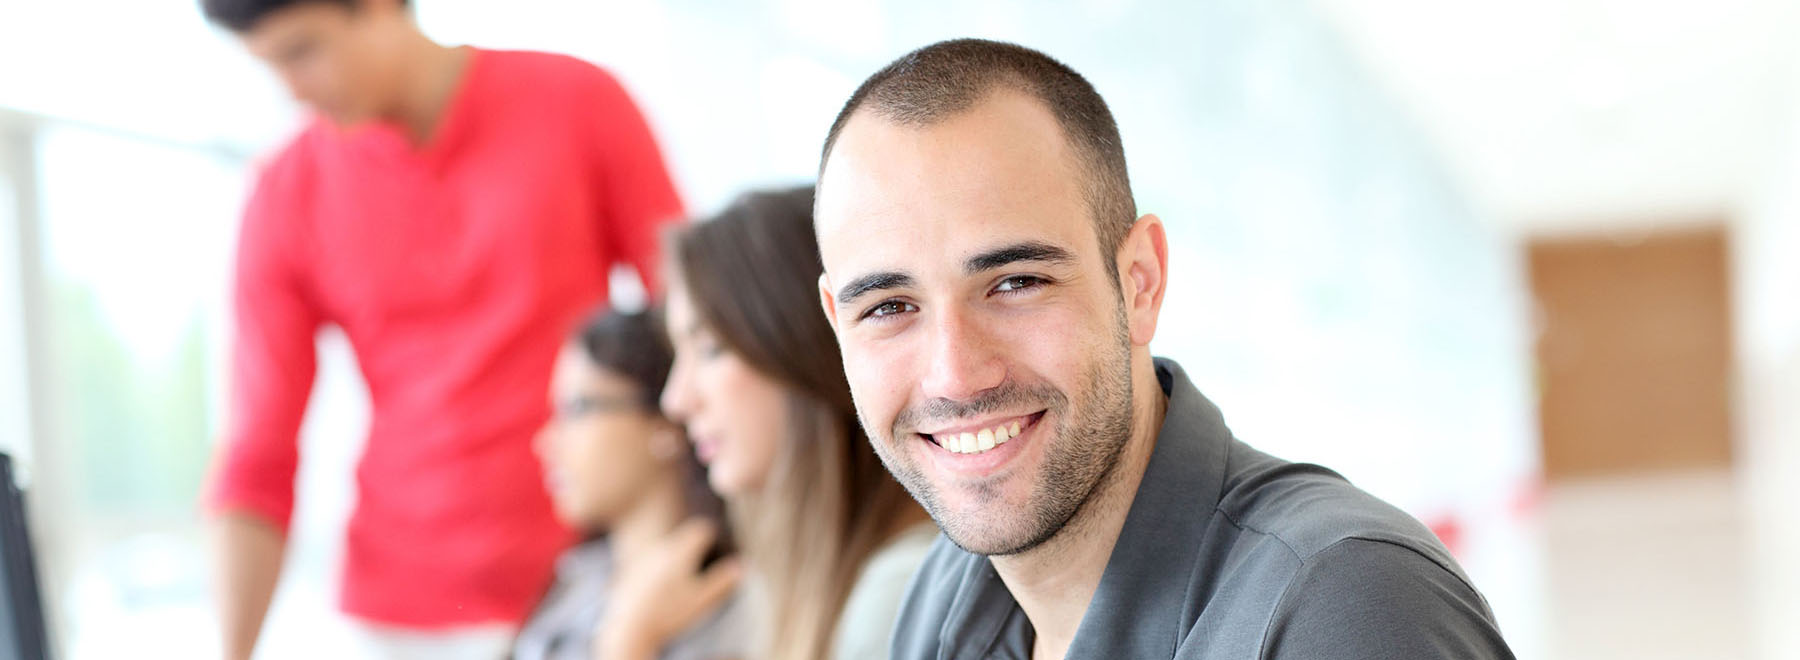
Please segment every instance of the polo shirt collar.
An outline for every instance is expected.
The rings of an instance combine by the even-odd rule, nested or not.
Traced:
[[[1192,574],[1199,566],[1200,540],[1221,498],[1231,435],[1218,409],[1200,394],[1180,366],[1171,360],[1157,359],[1157,376],[1168,397],[1167,411],[1150,460],[1106,569],[1069,650],[1068,657],[1171,658],[1185,631],[1182,622],[1195,620],[1197,613],[1189,612],[1189,588],[1195,584]]]

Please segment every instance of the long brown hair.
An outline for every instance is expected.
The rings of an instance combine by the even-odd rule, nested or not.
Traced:
[[[751,593],[763,600],[757,610],[766,617],[758,643],[762,660],[813,660],[828,656],[839,614],[864,562],[918,506],[883,467],[859,425],[833,332],[817,305],[816,283],[822,269],[812,229],[813,188],[747,193],[710,221],[694,224],[676,236],[671,255],[676,275],[686,287],[700,320],[733,352],[759,372],[784,384],[789,392],[788,431],[764,489],[754,495],[731,498],[730,506],[753,578]]]

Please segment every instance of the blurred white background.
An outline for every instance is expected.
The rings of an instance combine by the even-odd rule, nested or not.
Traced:
[[[1800,17],[1796,2],[1302,0],[983,2],[844,0],[719,2],[415,0],[424,31],[445,43],[569,52],[615,71],[648,114],[691,209],[703,215],[748,187],[810,180],[829,120],[860,79],[904,51],[945,37],[978,36],[1016,41],[1059,57],[1094,81],[1119,118],[1140,208],[1169,222],[1174,270],[1156,352],[1181,359],[1243,439],[1283,457],[1325,463],[1440,529],[1486,594],[1520,658],[1800,658],[1800,513],[1800,259],[1800,53],[1791,45]],[[185,0],[0,3],[0,447],[25,459],[56,635],[66,658],[205,657],[216,652],[198,495],[218,428],[226,349],[226,290],[238,210],[257,156],[276,147],[303,118],[272,78]],[[1621,244],[1701,224],[1729,233],[1735,427],[1733,468],[1547,483],[1540,449],[1534,313],[1525,246],[1556,237],[1601,237]],[[367,410],[355,366],[342,337],[328,332],[303,444],[304,465],[287,572],[265,635],[262,658],[360,657],[334,608],[339,541]]]

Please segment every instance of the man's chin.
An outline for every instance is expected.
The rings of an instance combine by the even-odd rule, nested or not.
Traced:
[[[995,557],[1015,555],[1028,551],[1042,544],[1051,534],[1028,534],[1028,530],[1012,530],[998,531],[991,526],[983,530],[970,530],[969,523],[946,525],[940,520],[940,526],[945,532],[946,537],[964,551],[982,556]],[[978,522],[970,526],[979,526]]]
[[[1000,556],[1016,554],[1037,546],[1055,532],[1027,527],[1038,519],[1029,513],[1029,507],[1004,507],[1009,513],[995,513],[1000,509],[990,504],[980,513],[969,513],[967,508],[958,508],[961,513],[944,515],[944,511],[933,511],[933,517],[950,540],[965,551],[986,556]]]

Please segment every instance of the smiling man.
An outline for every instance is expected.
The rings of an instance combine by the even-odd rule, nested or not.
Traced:
[[[821,303],[836,331],[861,421],[884,462],[945,531],[916,577],[894,631],[893,658],[1511,658],[1485,602],[1441,544],[1418,522],[1318,466],[1285,463],[1237,441],[1177,363],[1150,356],[1170,264],[1162,220],[1136,214],[1117,128],[1104,102],[1083,77],[1041,53],[1010,44],[959,39],[916,50],[873,75],[847,102],[825,142],[816,206],[816,228],[825,271],[820,280]]]

